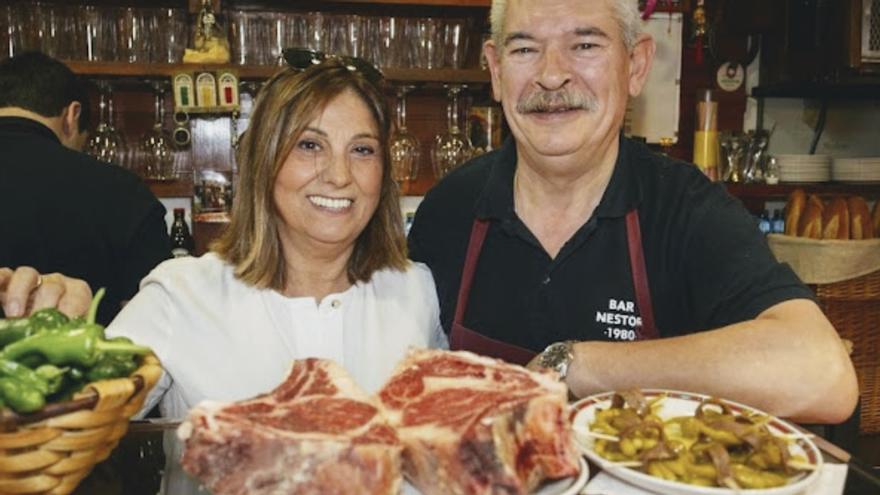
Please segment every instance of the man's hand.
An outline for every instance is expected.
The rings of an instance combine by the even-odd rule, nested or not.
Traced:
[[[19,317],[28,315],[34,311],[50,307],[55,307],[70,317],[82,316],[88,310],[92,296],[91,290],[86,282],[56,273],[41,275],[34,269],[30,267],[20,267],[14,270],[3,267],[0,270],[0,300],[6,317]]]

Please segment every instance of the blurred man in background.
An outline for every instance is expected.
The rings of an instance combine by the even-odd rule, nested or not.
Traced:
[[[0,61],[0,266],[12,267],[29,266],[44,274],[56,272],[85,280],[94,291],[103,286],[108,292],[98,312],[99,323],[108,324],[124,302],[136,293],[141,278],[160,262],[170,257],[170,245],[164,220],[165,208],[136,175],[115,165],[108,165],[80,152],[87,137],[89,111],[86,89],[68,67],[45,54],[31,52]],[[29,302],[13,300],[3,306],[7,317],[20,316],[29,310]]]

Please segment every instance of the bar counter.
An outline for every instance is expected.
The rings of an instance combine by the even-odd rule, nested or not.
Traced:
[[[166,459],[179,456],[181,444],[175,439],[178,422],[163,420],[132,421],[128,431],[108,459],[97,465],[89,476],[78,487],[73,495],[211,495],[208,491],[200,488],[198,482],[190,478],[181,470],[177,462],[166,463]],[[880,491],[880,478],[857,459],[852,458],[848,461],[849,466],[844,495],[877,495]],[[837,464],[845,463],[846,453],[821,438],[816,438],[816,442],[824,456],[826,463]],[[595,476],[599,470],[595,465],[590,465],[590,477]],[[594,493],[588,490],[581,494]],[[839,495],[829,493],[820,495]]]

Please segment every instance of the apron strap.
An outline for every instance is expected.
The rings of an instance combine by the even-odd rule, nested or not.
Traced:
[[[475,219],[473,224],[466,255],[456,307],[453,324],[461,324],[462,322],[469,298],[469,294],[473,279],[477,262],[486,236],[489,225],[489,221],[484,219]]]
[[[634,209],[626,214],[627,239],[630,262],[635,294],[639,311],[642,321],[642,325],[638,332],[637,340],[655,339],[659,337],[654,318],[651,294],[647,274],[642,242],[638,211]]]

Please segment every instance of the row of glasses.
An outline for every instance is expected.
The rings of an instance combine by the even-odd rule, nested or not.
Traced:
[[[28,51],[41,51],[55,57],[70,60],[174,63],[180,61],[188,39],[187,14],[184,9],[98,6],[88,5],[74,5],[40,2],[16,2],[0,7],[0,49],[5,57]]]
[[[296,13],[236,10],[229,14],[230,43],[233,62],[249,65],[277,65],[282,63],[281,51],[289,47],[301,47],[323,52],[349,55],[366,59],[379,67],[460,68],[464,66],[469,45],[470,19],[440,18],[417,18],[382,16],[366,16],[354,14],[330,14],[319,12]]]
[[[460,125],[459,97],[465,86],[456,84],[446,85],[447,91],[447,126],[445,131],[436,135],[431,147],[431,162],[435,178],[439,180],[475,155],[472,144]],[[417,179],[419,174],[419,164],[421,145],[417,138],[408,130],[406,120],[406,94],[414,88],[410,85],[402,85],[397,87],[397,101],[395,127],[389,139],[389,151],[393,178],[400,185]]]
[[[112,88],[108,82],[101,80],[98,84],[99,90],[99,122],[84,151],[102,162],[113,163],[129,169],[146,179],[168,181],[189,175],[191,167],[191,156],[186,150],[175,146],[169,132],[165,127],[165,107],[164,96],[167,89],[167,82],[151,81],[154,93],[154,121],[152,127],[139,138],[134,145],[129,145],[125,137],[116,127]]]

